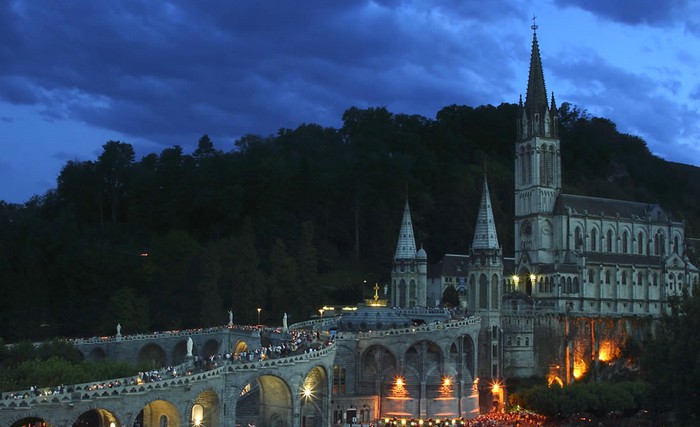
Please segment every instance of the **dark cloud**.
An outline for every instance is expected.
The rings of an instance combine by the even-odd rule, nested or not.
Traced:
[[[583,54],[579,51],[576,58],[554,58],[547,63],[559,85],[570,88],[562,97],[567,100],[592,112],[596,115],[608,118],[617,124],[619,131],[641,136],[646,140],[652,152],[670,160],[687,162],[687,148],[674,142],[686,140],[700,140],[700,112],[681,103],[674,102],[662,94],[666,90],[675,91],[680,84],[676,75],[672,73],[661,84],[642,73],[629,72],[611,65],[594,53]]]
[[[683,25],[685,29],[696,34],[700,34],[698,15],[700,8],[694,0],[645,0],[623,1],[599,0],[555,0],[557,4],[561,6],[576,7],[609,20],[630,25],[638,25],[642,24],[651,26],[664,27],[679,23]]]
[[[268,134],[281,127],[296,127],[299,123],[315,121],[323,125],[338,125],[343,111],[353,105],[362,107],[384,105],[395,111],[433,116],[440,107],[454,103],[476,104],[495,100],[493,88],[513,80],[512,56],[522,39],[496,40],[485,26],[507,16],[523,16],[524,12],[507,0],[499,0],[495,8],[455,0],[435,6],[427,2],[384,2],[318,1],[304,7],[292,2],[116,2],[105,4],[93,2],[17,2],[2,9],[2,20],[15,23],[1,31],[18,42],[15,49],[0,50],[0,61],[9,65],[0,69],[0,98],[11,103],[36,104],[48,119],[72,119],[127,134],[161,141],[167,145],[184,136],[194,143],[194,137],[203,133],[233,135],[248,133]],[[495,73],[482,72],[500,61]]]

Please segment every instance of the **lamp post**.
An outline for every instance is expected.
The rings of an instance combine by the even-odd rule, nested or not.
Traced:
[[[257,320],[258,320],[257,324],[259,325],[261,324],[260,321],[261,310],[262,310],[261,308],[257,308]]]

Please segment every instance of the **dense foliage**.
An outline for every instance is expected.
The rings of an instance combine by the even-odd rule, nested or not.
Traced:
[[[22,342],[10,347],[0,346],[0,390],[27,390],[33,386],[45,389],[52,390],[62,385],[75,384],[119,378],[134,377],[139,371],[139,367],[123,362],[114,361],[84,362],[81,354],[72,344],[58,340],[53,340],[42,344],[37,347],[28,342]]]
[[[190,155],[176,145],[136,160],[131,144],[109,140],[96,160],[66,162],[54,189],[19,206],[0,202],[0,333],[8,342],[57,336],[84,336],[114,334],[116,323],[122,323],[122,333],[207,326],[226,323],[228,309],[233,309],[235,323],[256,323],[259,307],[262,321],[279,324],[285,311],[291,322],[305,319],[324,304],[352,304],[371,294],[371,284],[387,282],[406,195],[410,200],[417,240],[434,263],[445,253],[468,253],[485,173],[488,177],[498,232],[506,256],[513,254],[513,168],[516,104],[474,107],[451,105],[438,112],[435,119],[392,113],[383,108],[347,109],[340,130],[307,124],[266,137],[245,135],[226,151],[218,150],[205,134]],[[618,133],[614,124],[563,104],[560,109],[565,192],[661,203],[677,217],[687,221],[689,236],[700,231],[700,198],[687,196],[700,193],[700,169],[669,163],[651,155],[642,139]]]

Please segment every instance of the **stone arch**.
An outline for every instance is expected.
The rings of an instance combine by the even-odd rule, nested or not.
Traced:
[[[212,427],[219,427],[221,423],[220,416],[220,400],[217,392],[211,389],[207,389],[198,394],[194,400],[190,409],[188,420],[189,424],[186,425]]]
[[[398,293],[397,306],[400,307],[406,307],[407,305],[407,301],[408,291],[406,281],[403,279],[401,279],[398,284]]]
[[[22,427],[33,426],[37,425],[38,426],[42,426],[41,422],[42,423],[46,423],[45,425],[48,427],[53,427],[53,424],[50,423],[47,418],[41,416],[35,415],[27,416],[26,414],[22,414],[26,416],[24,416],[8,426],[11,427]]]
[[[293,394],[288,384],[280,377],[273,375],[261,375],[243,387],[236,403],[236,424],[245,425],[249,423],[257,425],[283,427],[293,425]]]
[[[387,347],[380,345],[372,345],[363,352],[360,356],[360,372],[358,384],[358,393],[366,395],[374,394],[378,394],[379,390],[380,382],[385,377],[387,372],[398,372],[398,360],[395,354]]]
[[[233,347],[233,353],[236,357],[239,353],[244,352],[248,350],[248,346],[246,342],[243,340],[238,340]]]
[[[137,415],[132,427],[160,427],[164,418],[167,422],[167,427],[179,427],[183,426],[182,419],[177,407],[172,403],[164,400],[155,400],[146,404]]]
[[[327,405],[330,400],[329,396],[328,381],[328,374],[324,368],[320,366],[316,366],[309,371],[303,381],[300,396],[300,405],[301,425],[309,427],[320,427],[330,425],[329,420],[324,418],[329,411]]]
[[[93,347],[95,348],[91,349],[87,355],[87,359],[90,361],[102,361],[106,359],[106,354],[103,348],[99,347]]]
[[[73,424],[73,426],[83,426],[106,427],[110,427],[112,424],[116,427],[120,427],[121,424],[115,414],[107,409],[97,408],[86,411],[80,414]]]
[[[160,345],[153,343],[148,343],[141,348],[138,353],[138,359],[139,363],[145,364],[150,368],[155,369],[163,367],[167,364],[166,353]]]
[[[220,345],[218,341],[214,339],[208,339],[203,345],[200,351],[200,356],[206,359],[210,356],[215,355],[221,353]]]

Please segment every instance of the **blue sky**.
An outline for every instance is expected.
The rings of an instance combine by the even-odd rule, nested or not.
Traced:
[[[668,160],[700,166],[700,4],[687,0],[630,0],[470,1],[466,0],[284,1],[94,1],[6,0],[0,7],[0,200],[19,204],[52,188],[63,165],[70,160],[95,160],[108,139],[132,143],[139,157],[177,144],[190,154],[202,134],[209,134],[218,148],[230,151],[236,138],[246,134],[267,135],[308,122],[337,127],[346,108],[386,106],[393,113],[420,114],[432,119],[443,106],[513,103],[525,92],[532,33],[532,16],[536,15],[547,90],[554,93],[558,103],[567,102],[614,121],[620,131],[644,137],[652,152]]]

